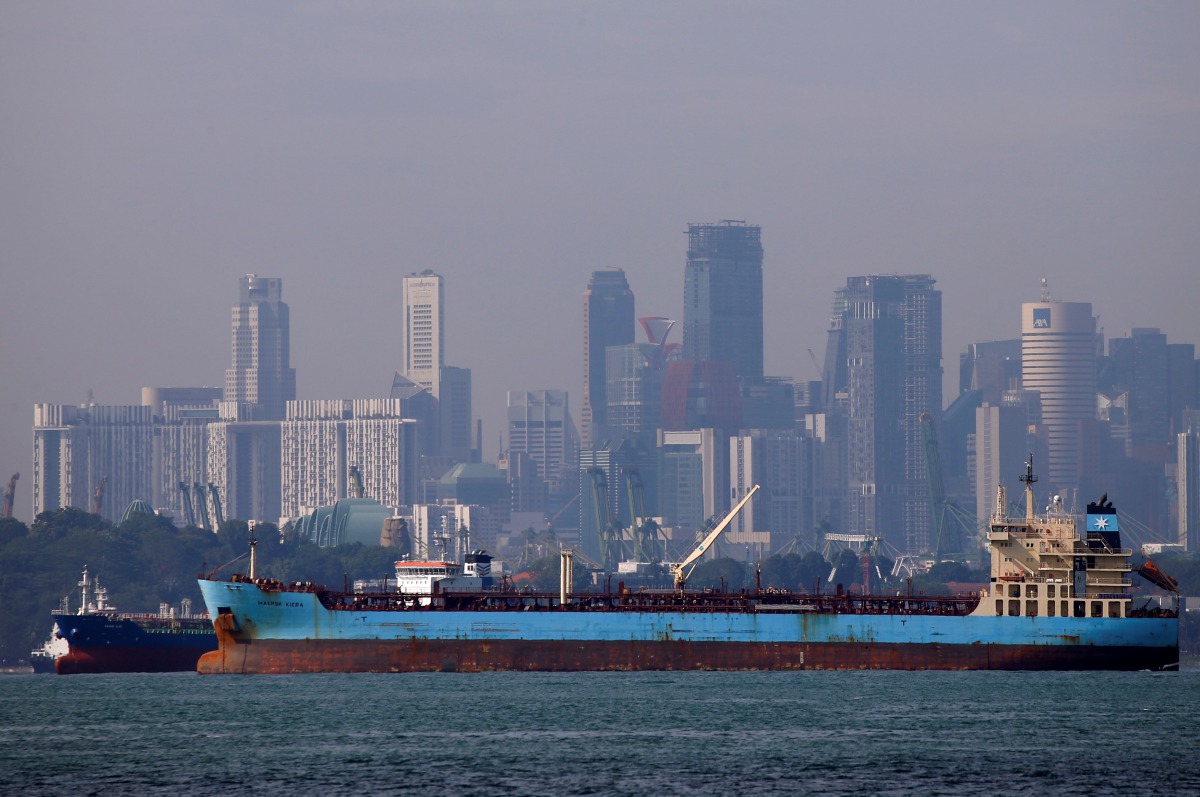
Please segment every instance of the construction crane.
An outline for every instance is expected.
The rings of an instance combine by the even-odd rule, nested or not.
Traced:
[[[725,530],[732,521],[760,488],[756,483],[727,515],[683,561],[673,567],[674,584],[677,590],[683,590],[686,584],[687,579],[695,568],[695,564]]]
[[[207,531],[214,531],[211,525],[207,505],[207,499],[205,486],[197,482],[193,484],[193,491],[196,507],[200,516],[201,524],[200,528]]]
[[[349,468],[349,477],[351,497],[356,498],[363,498],[365,493],[362,474],[361,471],[357,465],[351,465]]]
[[[212,499],[214,518],[216,522],[216,531],[224,524],[224,515],[217,486],[210,481],[207,486]]]
[[[181,493],[187,526],[196,527],[196,520],[189,489],[185,482],[181,481],[178,484]]]
[[[94,490],[91,505],[91,514],[101,514],[103,498],[108,477],[107,475],[103,475]]]
[[[11,518],[13,514],[16,484],[21,474],[15,472],[11,477],[5,490],[4,497],[3,514],[3,518]]]

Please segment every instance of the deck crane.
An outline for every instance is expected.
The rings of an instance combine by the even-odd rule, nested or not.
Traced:
[[[193,484],[193,491],[196,507],[199,513],[201,522],[201,529],[208,531],[214,531],[210,522],[207,504],[207,498],[204,485],[197,482]]]
[[[11,518],[13,514],[16,484],[21,474],[15,472],[11,477],[5,490],[4,495],[3,518]]]
[[[101,514],[103,498],[108,477],[107,475],[103,475],[94,490],[91,505],[91,514]]]
[[[759,489],[759,485],[755,484],[741,500],[687,557],[681,562],[673,567],[674,584],[677,590],[683,590],[686,584],[687,579],[695,567],[695,563],[710,547],[723,532],[742,509],[751,499]]]
[[[216,524],[215,530],[219,530],[225,520],[217,486],[210,481],[207,486],[212,500],[214,517]]]
[[[196,527],[196,520],[189,489],[185,482],[180,481],[178,485],[181,492],[186,522],[188,526]]]

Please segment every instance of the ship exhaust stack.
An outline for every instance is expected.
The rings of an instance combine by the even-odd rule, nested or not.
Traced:
[[[560,551],[560,605],[565,607],[569,601],[569,596],[573,591],[573,552],[569,550]]]

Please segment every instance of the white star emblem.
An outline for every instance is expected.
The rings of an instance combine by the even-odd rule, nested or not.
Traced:
[[[1104,517],[1098,517],[1096,520],[1096,525],[1099,530],[1103,530],[1107,528],[1107,519]]]

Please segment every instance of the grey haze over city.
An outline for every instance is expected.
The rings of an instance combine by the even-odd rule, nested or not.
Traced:
[[[29,521],[32,407],[36,402],[136,404],[142,386],[219,385],[230,362],[230,311],[245,273],[280,277],[291,314],[291,357],[301,398],[385,398],[399,364],[400,277],[431,268],[446,280],[447,362],[473,370],[474,414],[484,420],[484,459],[495,458],[508,390],[565,389],[581,407],[582,294],[594,269],[624,268],[641,314],[680,318],[687,223],[740,218],[763,228],[767,373],[813,380],[824,350],[833,291],[856,274],[929,273],[943,293],[946,402],[957,394],[957,354],[969,342],[1020,337],[1020,303],[1037,300],[1045,276],[1055,299],[1091,302],[1107,337],[1158,326],[1171,341],[1200,343],[1198,253],[1200,249],[1200,7],[1193,3],[489,3],[6,3],[0,34],[0,297],[0,475],[22,472],[15,515]]]

